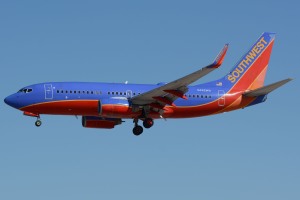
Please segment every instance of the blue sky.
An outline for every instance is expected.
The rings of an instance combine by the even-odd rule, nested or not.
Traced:
[[[289,77],[295,78],[290,83],[271,94],[265,103],[246,109],[214,116],[191,119],[155,121],[155,126],[139,137],[133,136],[131,132],[133,125],[130,120],[112,130],[82,129],[80,120],[72,116],[42,116],[43,124],[39,129],[34,126],[34,118],[26,117],[20,112],[1,102],[0,155],[0,199],[50,199],[146,199],[205,199],[209,200],[224,199],[233,200],[274,199],[300,199],[300,177],[299,116],[298,91],[300,70],[298,61],[300,28],[298,24],[300,18],[298,1],[187,1],[59,1],[0,1],[0,34],[1,100],[26,85],[49,81],[86,81],[146,83],[168,82],[194,71],[210,63],[226,42],[230,44],[229,51],[222,67],[196,83],[200,83],[218,78],[224,75],[260,35],[264,30],[277,33],[266,81],[270,83]]]

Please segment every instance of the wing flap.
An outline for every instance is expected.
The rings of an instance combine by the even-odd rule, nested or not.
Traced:
[[[265,86],[262,87],[257,89],[245,92],[243,95],[249,97],[257,97],[263,95],[265,95],[282,86],[292,80],[291,78],[287,78],[289,79],[282,80],[272,84]]]

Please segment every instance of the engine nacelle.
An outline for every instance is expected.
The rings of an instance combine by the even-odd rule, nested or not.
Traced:
[[[108,99],[101,99],[99,102],[98,114],[101,116],[106,117],[117,117],[127,115],[131,112],[129,105],[129,102],[126,98],[122,99],[120,98],[116,99],[110,98]]]
[[[82,119],[82,126],[88,128],[96,128],[111,129],[115,127],[115,125],[118,125],[122,123],[122,121],[121,119],[107,118],[98,117],[90,116],[83,116]]]

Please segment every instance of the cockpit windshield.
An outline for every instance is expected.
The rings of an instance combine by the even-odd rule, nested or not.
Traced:
[[[20,92],[24,93],[28,93],[32,92],[32,89],[30,88],[23,88],[19,90],[18,93],[22,93]]]

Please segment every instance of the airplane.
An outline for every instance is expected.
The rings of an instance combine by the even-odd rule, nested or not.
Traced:
[[[143,128],[151,128],[154,124],[154,119],[181,118],[189,118],[205,116],[227,112],[255,105],[266,101],[267,95],[274,90],[292,80],[291,78],[286,79],[264,86],[264,82],[275,37],[275,33],[268,32],[264,32],[252,46],[250,49],[225,76],[219,79],[205,83],[191,86],[197,80],[220,67],[223,62],[228,48],[228,44],[225,45],[216,58],[211,64],[205,67],[183,77],[168,83],[147,84],[112,83],[70,82],[48,82],[31,85],[21,89],[16,93],[9,96],[4,99],[5,103],[12,107],[22,111],[24,115],[38,118],[35,123],[38,128],[42,123],[40,117],[41,114],[82,116],[82,126],[88,128],[96,128],[111,129],[123,123],[123,119],[132,119],[134,124],[133,134],[137,136],[143,133]],[[140,119],[143,123],[143,127],[138,124]]]

